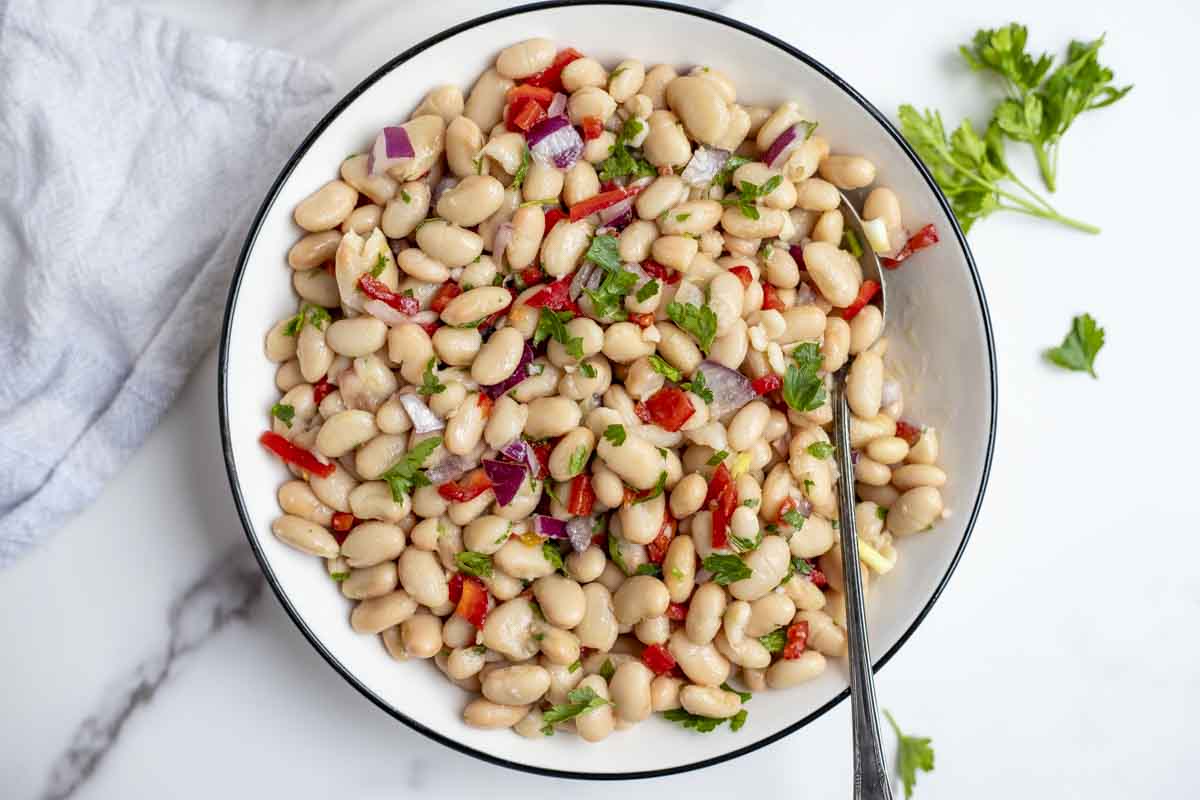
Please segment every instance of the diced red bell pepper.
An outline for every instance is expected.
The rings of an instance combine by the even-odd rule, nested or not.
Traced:
[[[634,406],[635,416],[642,422],[646,424],[650,424],[652,420],[645,403],[640,401]]]
[[[815,566],[813,566],[808,576],[810,581],[819,588],[822,588],[828,585],[828,580],[823,571]]]
[[[464,576],[462,582],[461,595],[456,606],[455,613],[465,619],[478,629],[482,628],[488,612],[488,593],[486,587],[481,580],[472,576]]]
[[[809,624],[806,619],[789,626],[787,630],[787,640],[782,655],[785,660],[795,660],[800,658],[806,648],[809,634]]]
[[[939,237],[933,224],[927,224],[910,237],[898,253],[893,258],[884,257],[880,259],[882,266],[888,269],[897,269],[903,261],[916,252],[939,242]]]
[[[451,282],[446,282],[440,286],[431,299],[429,308],[439,315],[453,299],[464,292],[458,284]]]
[[[351,513],[337,512],[332,515],[331,527],[333,531],[342,533],[350,531],[356,523],[356,517]]]
[[[651,259],[646,259],[641,265],[644,271],[652,277],[669,285],[676,285],[681,279],[681,273],[675,270],[666,267]]]
[[[645,401],[645,408],[651,422],[670,432],[676,432],[695,413],[695,409],[688,398],[686,392],[676,386],[666,385]]]
[[[688,605],[679,603],[670,603],[666,612],[667,618],[672,621],[685,621],[688,613]]]
[[[463,574],[459,572],[454,572],[451,576],[448,583],[449,593],[449,598],[450,602],[457,604],[461,597],[464,578]]]
[[[659,644],[645,646],[642,652],[643,663],[653,672],[657,675],[669,673],[676,665],[675,659],[663,645]]]
[[[477,406],[481,409],[483,417],[486,419],[489,417],[494,404],[494,400],[490,396],[483,392],[479,392],[477,396]]]
[[[744,265],[737,265],[729,269],[730,272],[738,277],[742,284],[744,289],[748,287],[754,279],[749,268]]]
[[[921,429],[903,420],[899,420],[896,424],[895,436],[904,440],[910,447],[915,446],[919,440],[922,433]]]
[[[792,244],[789,249],[789,253],[800,269],[806,271],[807,269],[803,256],[803,247],[799,244]]]
[[[573,273],[544,286],[544,287],[538,292],[525,301],[526,306],[533,308],[545,307],[555,311],[562,311],[566,310],[577,311],[578,307],[570,297],[569,292],[571,282],[573,278]]]
[[[653,313],[645,313],[643,314],[629,314],[628,316],[630,321],[642,328],[647,328],[654,324],[655,318]]]
[[[597,138],[604,132],[603,123],[599,117],[592,116],[588,116],[583,118],[581,126],[584,140],[589,141]]]
[[[489,328],[495,327],[501,318],[505,316],[508,312],[516,298],[516,291],[511,287],[503,287],[509,292],[509,300],[506,305],[487,317],[479,326],[479,331],[484,331]]]
[[[420,323],[419,325],[426,333],[427,335],[432,336],[441,326],[436,322]]]
[[[841,316],[844,320],[848,321],[854,318],[870,301],[881,288],[878,282],[869,279],[863,281],[856,299],[848,306],[841,311]]]
[[[588,516],[592,511],[595,501],[595,495],[591,485],[590,478],[587,474],[578,474],[571,480],[567,511],[575,516]]]
[[[570,206],[570,220],[574,222],[585,218],[604,209],[614,205],[637,193],[636,191],[627,190],[623,188],[617,188],[606,192],[602,192]]]
[[[750,385],[759,396],[765,395],[773,391],[779,389],[782,385],[782,379],[777,375],[773,373],[769,373],[753,380]]]
[[[763,293],[762,309],[767,310],[775,310],[782,311],[786,308],[783,302],[779,297],[775,287],[769,283],[763,281],[762,285]]]
[[[482,468],[477,468],[456,481],[450,481],[439,486],[437,490],[440,496],[451,502],[468,502],[492,487],[492,483]]]
[[[516,131],[527,132],[547,117],[546,109],[535,100],[528,97],[522,97],[515,100],[510,100],[505,111],[505,124],[509,131]]]
[[[510,88],[506,95],[506,99],[509,104],[513,104],[521,100],[532,100],[547,109],[552,103],[556,92],[548,88],[532,85],[527,82]]]
[[[336,466],[332,463],[323,463],[311,452],[297,445],[280,435],[271,431],[266,431],[260,437],[260,442],[285,462],[323,478],[327,478],[334,473]]]
[[[656,538],[646,545],[647,555],[650,562],[657,564],[662,564],[669,546],[675,535],[676,528],[675,521],[665,510],[662,524]]]
[[[406,315],[416,314],[420,309],[419,301],[415,297],[392,292],[384,283],[368,274],[363,274],[359,280],[359,289],[370,298],[378,300]]]
[[[547,209],[545,212],[544,227],[544,232],[548,235],[557,223],[568,218],[568,214],[556,206]]]
[[[529,288],[542,282],[545,276],[545,274],[538,265],[534,264],[519,272],[518,276],[523,288]]]
[[[737,504],[737,490],[727,466],[722,462],[714,472],[709,484],[705,504],[712,514],[712,531],[711,538],[713,549],[725,548],[728,544],[727,527]]]
[[[526,446],[532,448],[539,465],[539,473],[533,477],[541,479],[549,474],[549,460],[553,447],[552,442],[547,441],[534,443],[527,441]]]
[[[561,74],[566,65],[583,56],[571,47],[558,52],[552,65],[544,70],[525,79],[525,85],[550,89],[554,92],[562,91]]]
[[[335,387],[329,383],[326,377],[322,376],[313,386],[314,403],[318,404],[327,396],[334,391]]]

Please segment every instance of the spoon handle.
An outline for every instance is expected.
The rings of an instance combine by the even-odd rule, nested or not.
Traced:
[[[854,748],[854,800],[892,800],[892,794],[881,745],[878,717],[867,634],[855,515],[853,468],[850,444],[850,415],[845,392],[846,367],[835,375],[833,406],[838,465],[841,477],[839,481],[839,527],[845,597]]]

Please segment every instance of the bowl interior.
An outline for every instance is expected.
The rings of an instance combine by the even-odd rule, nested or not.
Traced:
[[[262,562],[281,598],[315,645],[375,701],[450,744],[525,768],[610,776],[685,768],[728,756],[779,736],[831,705],[847,688],[844,666],[834,662],[819,680],[750,704],[747,725],[736,735],[699,736],[656,718],[593,747],[568,734],[533,741],[507,733],[472,730],[460,721],[465,696],[430,664],[394,662],[376,638],[354,634],[347,623],[350,605],[337,591],[320,561],[277,542],[269,525],[279,513],[274,495],[286,472],[256,441],[277,398],[273,366],[262,353],[267,327],[296,309],[284,254],[301,233],[290,217],[297,202],[336,174],[347,154],[365,151],[380,127],[403,120],[431,86],[454,82],[466,91],[504,45],[539,34],[574,47],[611,66],[627,56],[688,69],[700,59],[734,79],[742,103],[769,105],[795,99],[838,151],[866,155],[878,165],[878,182],[898,192],[909,228],[932,221],[943,235],[941,245],[921,255],[919,267],[889,273],[890,362],[903,376],[908,418],[937,427],[942,434],[942,464],[950,477],[944,496],[953,515],[931,531],[902,541],[900,565],[888,576],[873,583],[869,618],[873,651],[880,661],[903,640],[941,588],[967,535],[986,478],[994,413],[992,360],[983,297],[953,223],[924,176],[888,130],[835,79],[752,31],[695,12],[626,5],[596,25],[596,6],[576,5],[524,10],[467,27],[414,53],[342,104],[297,159],[265,209],[237,279],[226,324],[222,373],[227,457],[244,522]]]

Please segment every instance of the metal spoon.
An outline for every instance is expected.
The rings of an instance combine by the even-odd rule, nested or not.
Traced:
[[[854,800],[892,800],[891,787],[882,751],[871,660],[867,635],[855,515],[853,468],[849,435],[850,413],[844,391],[849,365],[848,361],[834,376],[832,401],[837,462],[841,477],[839,481],[839,528],[846,610],[854,753]],[[865,279],[878,281],[880,288],[874,299],[881,312],[885,311],[886,286],[878,258],[866,238],[859,215],[847,198],[842,195],[841,210],[845,225],[855,233],[864,250],[860,259]]]

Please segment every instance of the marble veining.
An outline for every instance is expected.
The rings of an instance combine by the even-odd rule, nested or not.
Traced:
[[[184,660],[234,620],[244,620],[262,594],[264,579],[244,546],[236,546],[226,552],[173,603],[167,615],[168,639],[158,651],[149,655],[130,672],[106,690],[100,706],[79,725],[68,748],[54,763],[48,783],[42,795],[43,800],[63,800],[73,795],[93,774],[113,746],[118,743],[124,726],[137,711],[151,702]]]

